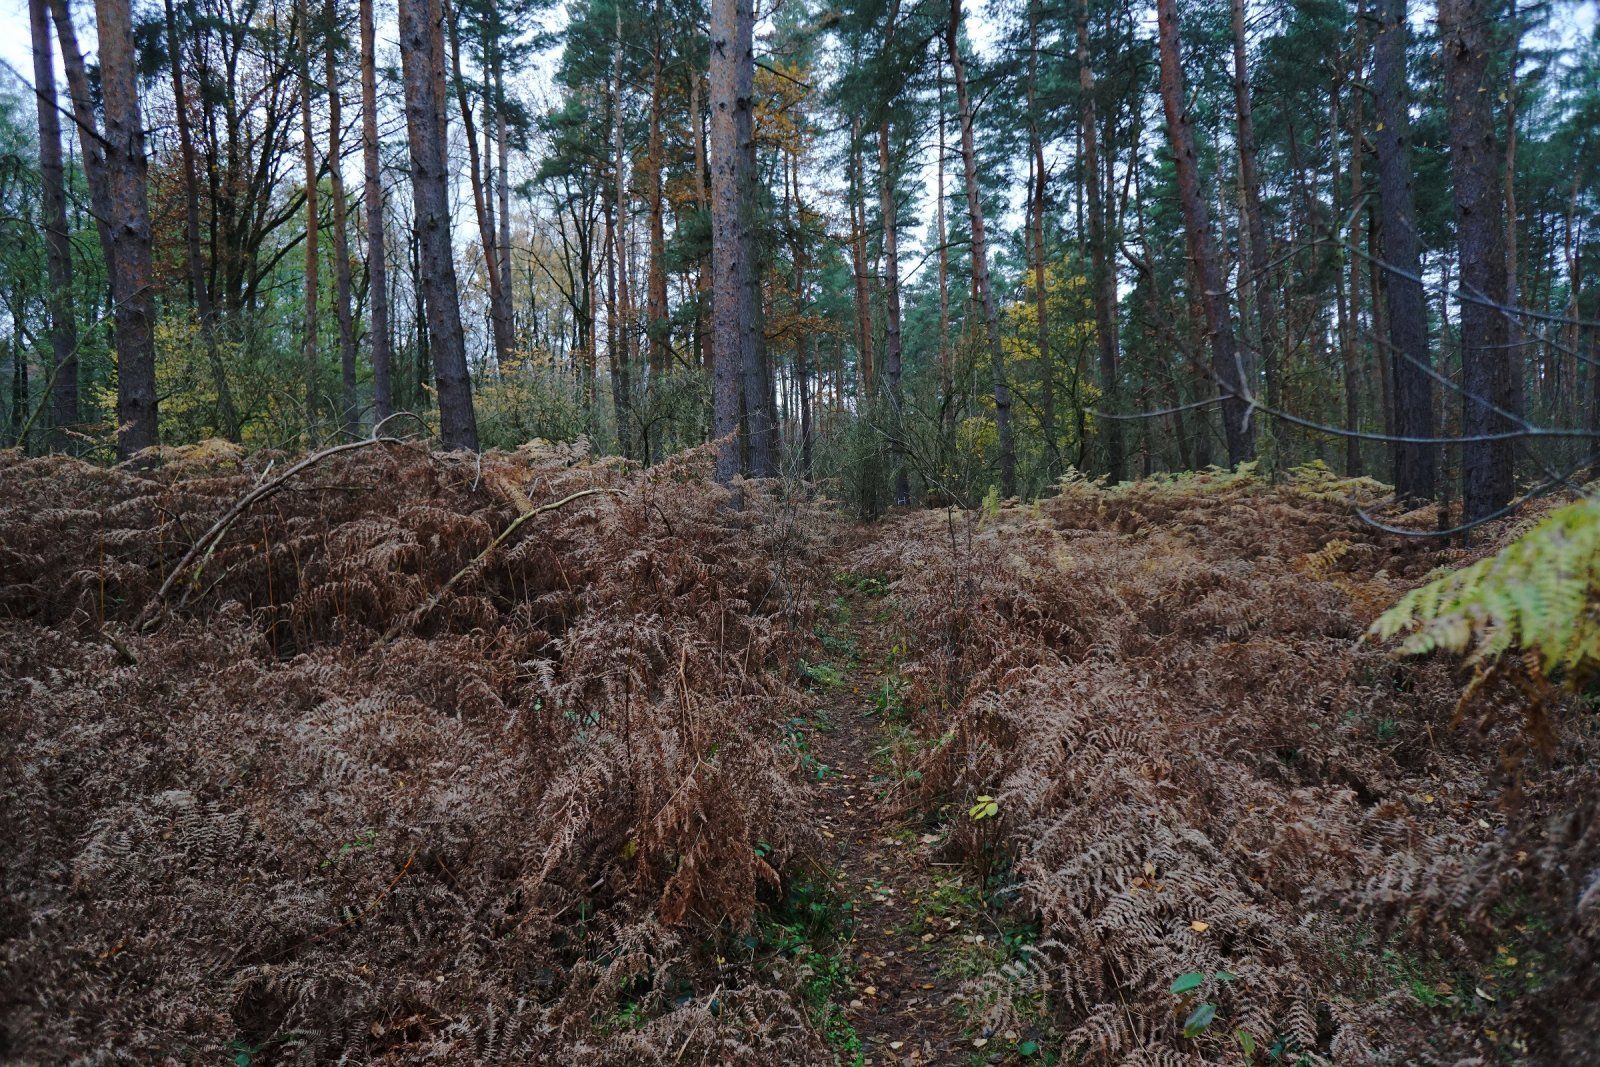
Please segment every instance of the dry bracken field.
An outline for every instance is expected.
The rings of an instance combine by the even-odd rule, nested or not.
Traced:
[[[819,502],[752,485],[736,510],[699,450],[648,470],[542,444],[474,459],[392,442],[355,447],[289,474],[294,459],[191,447],[143,471],[4,454],[0,469],[0,1062],[22,1064],[608,1063],[1579,1064],[1600,1056],[1600,735],[1592,706],[1506,671],[1461,701],[1469,674],[1449,655],[1402,659],[1363,633],[1383,607],[1464,552],[1377,533],[1355,514],[1361,485],[1215,474],[1107,487],[1072,481],[1038,505],[904,512],[863,528]],[[829,799],[844,774],[860,802]]]

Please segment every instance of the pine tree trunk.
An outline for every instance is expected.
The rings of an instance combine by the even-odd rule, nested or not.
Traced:
[[[388,296],[383,195],[377,113],[374,0],[359,0],[361,67],[364,190],[370,318],[369,331],[373,377],[375,424],[380,423],[394,411],[394,404],[391,380],[391,350],[389,342],[390,305]]]
[[[801,470],[802,477],[810,478],[812,474],[812,420],[810,386],[810,330],[802,321],[796,328],[795,353],[795,373],[799,407]],[[809,264],[805,231],[805,210],[801,197],[798,150],[791,157],[794,214],[793,279],[794,312],[797,319],[803,319],[807,312],[806,277]]]
[[[1463,394],[1461,435],[1473,439],[1462,444],[1463,519],[1471,523],[1507,505],[1513,494],[1513,451],[1511,439],[1487,440],[1483,437],[1511,433],[1515,427],[1501,412],[1516,414],[1508,406],[1512,396],[1508,335],[1503,312],[1483,302],[1505,304],[1507,295],[1503,189],[1499,181],[1499,161],[1488,80],[1490,12],[1482,0],[1440,0],[1438,22],[1445,67],[1445,94],[1460,262],[1461,301],[1459,322]]]
[[[757,150],[754,123],[754,57],[753,52],[754,0],[741,0],[744,39],[750,42],[741,61],[742,97],[747,105],[736,110],[738,141],[744,157],[740,190],[742,221],[740,236],[743,246],[742,322],[744,333],[742,357],[744,411],[749,440],[750,474],[755,478],[776,477],[781,449],[776,413],[775,387],[764,341],[764,318],[762,302],[762,272],[758,229]]]
[[[1406,0],[1378,0],[1379,30],[1374,49],[1373,87],[1376,129],[1374,137],[1379,191],[1381,256],[1385,264],[1384,290],[1396,436],[1417,438],[1434,436],[1431,360],[1427,342],[1427,312],[1423,289],[1413,195],[1413,174],[1410,155],[1409,91],[1406,67],[1408,27]],[[1401,440],[1393,451],[1393,482],[1402,500],[1423,500],[1435,497],[1437,456],[1433,446]]]
[[[1158,0],[1160,63],[1160,90],[1174,159],[1190,257],[1209,336],[1212,358],[1211,373],[1222,396],[1222,413],[1230,466],[1254,459],[1254,432],[1247,418],[1247,392],[1228,306],[1218,252],[1212,235],[1206,199],[1201,191],[1192,120],[1184,94],[1180,36],[1176,0]]]
[[[311,53],[311,14],[308,0],[302,0],[297,16],[299,22],[298,47],[300,109],[304,181],[304,214],[305,220],[302,337],[306,442],[308,449],[317,447],[318,428],[319,324],[318,308],[320,248],[319,175],[312,119],[313,100],[309,61]]]
[[[871,402],[875,385],[875,367],[871,313],[869,265],[867,261],[866,210],[864,168],[861,157],[861,125],[859,119],[852,121],[850,154],[848,162],[850,187],[848,193],[851,222],[851,250],[855,295],[856,328],[858,351],[858,386],[863,407]]]
[[[1121,411],[1121,378],[1116,314],[1117,296],[1100,174],[1101,170],[1095,98],[1095,78],[1089,58],[1088,0],[1079,0],[1076,18],[1076,32],[1081,108],[1080,126],[1083,143],[1083,184],[1087,187],[1089,238],[1098,363],[1104,407],[1113,413]],[[1123,423],[1115,418],[1100,420],[1110,481],[1119,483],[1127,478]]]
[[[1011,398],[1006,376],[997,308],[990,283],[983,209],[977,175],[977,166],[971,106],[959,39],[962,0],[951,0],[949,20],[946,29],[946,45],[952,69],[960,127],[961,147],[971,231],[971,254],[974,283],[984,318],[990,355],[1002,494],[1010,498],[1017,494],[1016,462],[1011,421]]]
[[[891,426],[898,440],[903,432],[901,302],[898,257],[898,209],[894,189],[889,123],[885,120],[878,129],[880,213],[882,217],[885,289],[885,339],[884,368],[889,394]],[[909,505],[909,483],[903,448],[895,443],[894,496],[897,505]]]
[[[1031,208],[1032,294],[1036,314],[1035,334],[1041,389],[1040,423],[1045,445],[1044,462],[1047,474],[1053,478],[1058,466],[1056,419],[1055,370],[1049,338],[1048,294],[1044,218],[1047,202],[1048,176],[1040,127],[1038,92],[1038,38],[1039,0],[1030,0],[1028,8],[1029,46],[1027,84],[1027,99],[1030,151],[1033,175],[1030,203]],[[1097,185],[1099,178],[1086,158],[1087,181]]]
[[[755,269],[750,257],[752,175],[747,147],[751,143],[753,119],[753,12],[750,0],[712,0],[710,32],[710,152],[713,259],[712,304],[712,337],[714,357],[714,438],[725,439],[719,451],[715,469],[717,479],[727,485],[739,473],[741,409],[750,399],[745,380],[749,366],[756,361],[756,329],[747,295]],[[756,454],[766,446],[765,425],[758,427],[759,406],[744,420],[752,473],[756,474]]]
[[[618,375],[614,400],[617,415],[619,442],[624,456],[630,458],[634,455],[632,400],[633,331],[634,321],[629,280],[628,208],[625,131],[621,86],[623,34],[621,8],[615,10],[612,76],[612,105],[614,132],[613,172],[616,220],[613,232],[616,279],[617,351],[615,356]]]
[[[440,415],[441,441],[446,449],[477,450],[478,440],[460,314],[451,236],[444,112],[442,41],[437,0],[399,0],[399,25],[419,264],[427,318],[428,350],[434,369]]]
[[[1360,378],[1355,350],[1354,332],[1355,328],[1354,293],[1347,291],[1344,270],[1336,263],[1334,276],[1335,286],[1336,332],[1343,381],[1344,421],[1345,474],[1351,478],[1363,474],[1361,440],[1355,435],[1360,431],[1359,406]],[[1341,204],[1338,190],[1343,162],[1339,147],[1341,125],[1340,116],[1340,83],[1335,81],[1330,96],[1329,119],[1329,139],[1331,160],[1330,199],[1336,221],[1348,205]],[[1346,236],[1335,226],[1332,233],[1335,238],[1342,239]],[[1352,168],[1360,166],[1353,157],[1349,163]],[[1352,158],[1356,150],[1352,144]]]
[[[357,392],[356,342],[352,303],[352,276],[349,245],[347,205],[342,166],[342,116],[340,82],[336,44],[337,10],[335,0],[326,0],[326,68],[329,105],[329,147],[328,152],[332,219],[334,240],[335,310],[338,329],[341,373],[341,427],[348,438],[357,434],[360,413]]]
[[[1249,251],[1251,296],[1258,321],[1260,352],[1268,406],[1281,410],[1281,374],[1279,365],[1283,343],[1277,312],[1282,296],[1275,287],[1260,191],[1261,187],[1244,29],[1244,0],[1231,0],[1236,127],[1240,165],[1240,180],[1245,206],[1245,229]]]
[[[689,77],[689,115],[694,154],[694,186],[698,208],[709,217],[712,211],[712,201],[709,187],[705,120],[701,103],[701,80],[699,74],[691,69]],[[696,269],[695,344],[699,350],[701,367],[714,368],[714,339],[709,336],[705,323],[711,304],[711,272],[700,258]]]
[[[955,421],[953,349],[949,338],[950,324],[948,284],[949,278],[949,257],[946,212],[945,172],[946,154],[946,117],[944,95],[943,64],[940,60],[938,75],[939,84],[937,134],[935,198],[935,224],[938,260],[938,331],[940,390],[941,434],[947,449],[953,446]]]
[[[663,128],[665,107],[664,96],[661,29],[662,7],[661,0],[656,0],[654,15],[655,41],[652,55],[649,126],[646,162],[648,170],[646,181],[648,205],[649,253],[647,288],[647,332],[649,344],[648,358],[652,380],[668,371],[670,363],[670,330],[665,253],[663,172],[665,165]]]
[[[517,334],[515,316],[515,291],[513,281],[510,206],[508,105],[504,81],[504,51],[499,38],[500,25],[497,4],[489,0],[490,24],[495,30],[490,52],[494,99],[494,122],[497,159],[498,232],[496,265],[498,269],[500,287],[505,303],[505,314],[509,324],[513,357],[517,356]]]
[[[152,244],[147,195],[146,160],[131,10],[128,0],[95,0],[105,123],[105,149],[113,254],[109,261],[115,310],[118,383],[118,454],[123,460],[159,442],[159,423],[155,373]]]
[[[77,335],[74,307],[70,236],[67,221],[63,156],[56,90],[50,17],[45,0],[29,0],[29,10],[40,148],[41,204],[47,267],[53,381],[51,403],[53,429],[52,448],[66,451],[72,444],[67,431],[79,422]]]

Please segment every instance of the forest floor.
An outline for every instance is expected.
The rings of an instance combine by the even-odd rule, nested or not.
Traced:
[[[1379,534],[1350,506],[1378,507],[1384,488],[1310,467],[1271,482],[1248,471],[1183,475],[1112,487],[1074,480],[1037,504],[896,513],[867,526],[785,493],[750,494],[740,512],[708,478],[710,452],[688,453],[646,471],[547,444],[470,459],[392,443],[327,455],[314,476],[221,446],[176,450],[148,472],[0,454],[0,1062],[467,1063],[753,1067],[1110,1064],[1561,1064],[1599,1062],[1600,728],[1588,703],[1529,692],[1512,674],[1478,683],[1468,722],[1459,714],[1467,673],[1449,656],[1402,660],[1363,635],[1377,613],[1462,551]],[[1525,729],[1536,710],[1550,737],[1533,753]]]
[[[938,862],[934,851],[940,839],[915,810],[908,809],[892,755],[901,735],[894,665],[899,650],[884,639],[880,582],[841,575],[846,592],[836,600],[820,636],[830,661],[802,666],[802,672],[820,695],[803,758],[818,783],[812,798],[814,822],[830,847],[834,865],[829,876],[850,917],[844,942],[837,947],[850,981],[834,998],[849,1025],[835,1038],[842,1051],[865,1064],[957,1064],[976,1057],[989,1041],[986,1036],[966,1034],[958,1012],[964,958],[978,952],[991,936],[978,926],[984,916],[959,865]]]

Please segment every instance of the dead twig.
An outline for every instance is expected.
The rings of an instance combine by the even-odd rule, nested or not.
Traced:
[[[600,494],[621,495],[621,489],[595,487],[572,493],[558,500],[531,509],[519,515],[483,550],[451,577],[429,601],[418,610],[396,620],[378,643],[382,644],[394,639],[410,618],[421,619],[434,609],[454,586],[482,563],[495,549],[506,541],[526,522],[538,515],[557,510],[579,499]]]
[[[181,575],[199,558],[201,570],[233,522],[254,504],[280,491],[294,476],[334,455],[375,445],[401,445],[407,443],[400,438],[374,436],[360,441],[343,443],[310,455],[290,467],[272,480],[262,482],[242,497],[193,544],[167,576],[153,598],[141,612],[134,624],[135,633],[142,630],[152,621]]]

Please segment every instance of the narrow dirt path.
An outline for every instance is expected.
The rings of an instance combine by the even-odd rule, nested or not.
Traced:
[[[823,672],[818,718],[821,728],[809,738],[816,761],[826,767],[814,792],[814,816],[833,853],[837,894],[853,902],[853,934],[842,948],[854,973],[851,990],[843,999],[846,1016],[860,1040],[860,1063],[934,1065],[981,1062],[985,1039],[964,1036],[955,998],[961,978],[943,951],[947,938],[972,937],[959,914],[961,877],[954,869],[937,864],[931,853],[938,836],[897,815],[886,794],[892,793],[891,764],[884,754],[894,737],[883,713],[886,680],[892,685],[891,652],[875,617],[882,607],[880,598],[856,589],[841,599],[829,636],[835,655]]]

